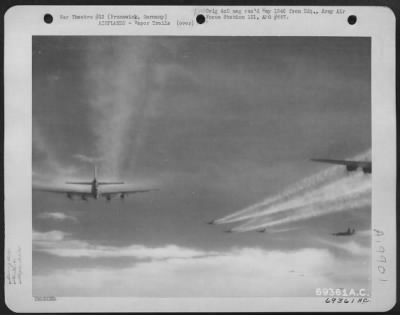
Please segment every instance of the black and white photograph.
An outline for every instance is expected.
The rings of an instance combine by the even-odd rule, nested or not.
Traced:
[[[395,301],[396,229],[396,142],[394,52],[394,17],[388,9],[367,7],[199,7],[125,6],[13,7],[5,18],[5,274],[6,304],[14,311],[56,312],[227,311],[381,311],[390,309]],[[24,26],[15,22],[23,15]]]
[[[352,289],[370,294],[371,208],[371,54],[369,38],[175,37],[135,37],[39,36],[33,38],[32,168],[33,172],[33,294],[40,296],[140,296],[144,297],[281,296],[315,296],[318,288]]]

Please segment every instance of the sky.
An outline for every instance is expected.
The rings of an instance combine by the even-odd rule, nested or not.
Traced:
[[[123,200],[69,200],[66,196],[34,191],[33,196],[33,294],[38,295],[71,296],[149,296],[153,297],[212,296],[313,296],[317,287],[352,288],[369,287],[371,208],[366,206],[316,216],[282,225],[272,233],[223,233],[230,225],[207,225],[209,221],[223,217],[278,194],[291,185],[325,170],[329,166],[309,161],[314,157],[345,159],[371,149],[370,38],[280,37],[137,37],[34,36],[33,41],[33,138],[32,160],[33,183],[54,187],[70,180],[91,180],[92,166],[76,158],[77,154],[100,158],[98,176],[100,180],[122,180],[136,187],[158,187],[158,191],[133,195]],[[357,232],[353,237],[333,237],[331,233],[345,230],[353,226]]]

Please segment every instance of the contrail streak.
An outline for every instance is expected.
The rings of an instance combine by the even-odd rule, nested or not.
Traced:
[[[146,129],[144,116],[148,102],[148,81],[151,74],[149,67],[148,54],[150,48],[145,39],[122,43],[117,37],[114,41],[100,42],[89,42],[90,50],[89,57],[91,66],[88,72],[88,82],[93,92],[90,97],[89,102],[92,112],[90,124],[95,138],[95,144],[96,154],[104,158],[104,164],[101,171],[107,175],[120,176],[122,171],[127,169],[129,165],[134,165],[137,158],[137,151],[143,136],[143,130]]]
[[[344,193],[349,190],[352,186],[351,180],[355,177],[359,178],[361,174],[357,172],[346,174],[344,170],[343,166],[333,166],[301,181],[289,187],[283,192],[268,198],[256,204],[234,213],[214,221],[215,224],[220,224],[236,222],[270,213],[276,213],[293,207],[301,202],[304,204],[311,202],[319,198],[326,198],[333,194],[339,194]],[[350,159],[352,160],[362,160],[370,157],[371,150],[366,151]],[[343,184],[348,181],[347,185]],[[338,190],[342,187],[342,191]]]
[[[97,158],[86,156],[82,154],[75,154],[74,157],[81,161],[85,162],[92,163],[98,162],[104,160],[101,158]]]
[[[234,222],[249,219],[255,219],[258,217],[286,211],[301,206],[314,203],[320,200],[334,199],[335,197],[350,193],[354,190],[357,190],[360,185],[369,180],[365,174],[361,173],[352,173],[343,178],[338,179],[317,189],[306,192],[302,195],[296,196],[289,200],[285,200],[280,203],[275,203],[264,206],[260,206],[257,211],[248,213],[244,215],[237,216],[228,220],[224,220],[222,223]]]
[[[301,229],[303,227],[290,227],[292,228],[277,229],[269,230],[266,232],[273,233],[279,233],[293,231]]]
[[[319,184],[322,184],[327,179],[331,181],[341,176],[338,171],[342,168],[335,166],[327,169],[317,174],[303,180],[295,184],[288,187],[285,191],[278,194],[274,196],[267,198],[260,202],[244,209],[222,218],[215,221],[216,225],[217,224],[229,223],[246,219],[253,216],[256,213],[263,210],[268,206],[273,206],[279,203],[284,201],[288,201],[296,195],[302,194],[305,191],[314,187]]]
[[[330,200],[325,200],[309,205],[291,209],[291,210],[285,213],[285,217],[273,221],[269,216],[263,217],[258,220],[245,223],[232,229],[232,231],[241,232],[276,226],[284,224],[297,222],[303,220],[321,216],[337,212],[350,210],[371,205],[371,194],[370,185],[365,185],[358,190],[343,196]]]

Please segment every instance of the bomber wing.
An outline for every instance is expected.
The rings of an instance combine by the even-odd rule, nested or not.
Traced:
[[[100,195],[109,200],[113,197],[119,196],[122,198],[123,198],[127,195],[131,194],[142,193],[159,190],[160,189],[154,188],[149,188],[147,189],[131,189],[109,190],[103,189],[100,191]]]
[[[369,161],[354,161],[344,160],[326,159],[311,159],[312,161],[326,163],[342,165],[349,166],[364,167],[371,166],[372,163]]]
[[[359,161],[345,160],[325,159],[321,159],[317,158],[315,159],[311,159],[312,161],[326,163],[333,164],[344,165],[348,171],[354,171],[358,169],[359,167],[364,173],[368,173],[370,174],[372,170],[372,162],[370,161]]]
[[[36,191],[53,193],[58,194],[65,194],[70,197],[75,196],[79,196],[83,197],[90,196],[92,192],[88,191],[70,188],[64,187],[66,188],[60,187],[61,188],[41,187],[33,187],[33,190]]]

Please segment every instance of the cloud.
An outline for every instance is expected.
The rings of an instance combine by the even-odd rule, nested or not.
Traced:
[[[43,252],[57,256],[64,257],[78,257],[99,258],[112,257],[116,258],[121,257],[133,257],[139,259],[159,259],[182,258],[186,258],[199,257],[205,255],[216,255],[216,252],[206,252],[194,249],[184,248],[174,245],[168,245],[161,247],[148,247],[141,245],[132,245],[123,247],[107,246],[95,244],[85,241],[72,239],[69,234],[61,231],[41,232],[34,231],[33,246],[34,250],[38,252]]]
[[[67,233],[61,231],[53,230],[54,231],[43,232],[33,231],[33,240],[34,244],[36,243],[49,242],[51,243],[61,241],[66,237]]]
[[[321,244],[329,245],[328,246],[339,249],[353,255],[363,256],[367,256],[370,254],[371,250],[370,248],[363,246],[359,243],[353,240],[340,243],[322,239],[318,240]]]
[[[339,261],[327,249],[306,249],[287,252],[277,251],[270,251],[257,248],[245,248],[231,251],[221,255],[187,259],[177,258],[172,258],[164,260],[153,260],[149,262],[140,262],[127,268],[111,269],[104,268],[61,270],[45,275],[34,276],[34,294],[63,296],[162,296],[167,297],[184,296],[312,296],[316,287],[362,287],[366,285],[369,270],[361,267],[358,260]],[[341,277],[346,280],[337,281],[332,273],[339,272]],[[288,272],[291,270],[299,270],[304,277]]]
[[[326,248],[335,249],[341,251],[341,254],[348,254],[355,257],[366,257],[371,255],[371,242],[372,232],[369,228],[365,230],[359,230],[355,231],[355,234],[350,237],[340,236],[338,237],[332,236],[325,238],[316,238],[315,242],[328,247]],[[369,260],[367,258],[363,260]]]
[[[114,257],[112,258],[131,257],[141,259],[152,259],[191,258],[206,255],[215,255],[216,253],[209,252],[205,253],[201,251],[193,249],[184,248],[174,245],[167,245],[163,247],[156,247],[152,248],[141,245],[132,245],[124,247],[119,247],[95,245],[90,244],[84,241],[70,240],[72,241],[67,241],[61,242],[57,245],[59,246],[46,244],[36,244],[35,250],[62,257],[76,257],[99,258],[107,258]]]
[[[78,221],[78,220],[75,216],[66,214],[61,212],[43,212],[36,216],[40,219],[48,220],[47,219],[58,221],[71,221],[77,223]]]
[[[59,231],[53,231],[46,233],[36,233],[41,236],[34,244],[34,250],[72,259],[88,259],[115,258],[127,256],[134,258],[130,266],[123,268],[95,267],[91,269],[85,268],[57,269],[41,275],[34,275],[33,282],[34,294],[39,295],[74,296],[116,296],[181,297],[264,296],[313,296],[316,287],[364,287],[368,285],[369,269],[361,263],[366,259],[356,253],[346,258],[336,256],[329,248],[307,248],[287,251],[279,250],[270,250],[258,247],[233,248],[218,252],[189,248],[170,244],[160,247],[149,247],[141,245],[133,245],[122,247],[100,246],[84,241],[74,240],[69,235]]]

